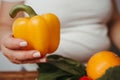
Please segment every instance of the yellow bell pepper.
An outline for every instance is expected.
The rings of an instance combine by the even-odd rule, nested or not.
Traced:
[[[10,13],[9,13],[12,18],[14,18],[19,11],[25,11],[30,17],[17,18],[14,22],[12,28],[13,32],[13,36],[16,38],[20,38],[26,40],[28,42],[28,46],[25,48],[23,49],[28,50],[33,50],[31,49],[39,50],[42,55],[43,56],[44,56],[48,53],[52,53],[58,48],[60,40],[60,22],[57,16],[51,13],[47,13],[42,15],[37,15],[33,9],[29,6],[25,5],[16,5],[18,6],[14,6],[10,11]]]

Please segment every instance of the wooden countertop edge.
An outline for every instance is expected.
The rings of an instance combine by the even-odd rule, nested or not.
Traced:
[[[38,72],[36,71],[12,71],[8,72],[0,72],[0,78],[7,78],[5,77],[10,78],[21,78],[25,77],[26,78],[28,77],[31,78],[29,77],[34,78],[32,77],[36,78],[38,76]]]

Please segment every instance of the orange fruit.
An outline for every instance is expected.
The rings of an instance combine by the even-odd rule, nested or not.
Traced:
[[[120,57],[117,56],[114,52],[108,51],[103,51],[99,52],[93,55],[89,60],[87,64],[86,71],[88,76],[93,79],[95,80],[101,77],[105,72],[108,68],[116,66],[120,66]]]

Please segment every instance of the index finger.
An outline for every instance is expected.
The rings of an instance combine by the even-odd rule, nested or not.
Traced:
[[[10,49],[21,49],[19,48],[23,47],[27,46],[27,42],[26,41],[21,39],[15,38],[11,35],[7,35],[9,36],[5,36],[2,40],[2,44],[6,47]]]

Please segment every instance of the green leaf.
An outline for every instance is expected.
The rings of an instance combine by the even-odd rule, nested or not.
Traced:
[[[53,72],[57,70],[58,68],[51,64],[50,65],[47,61],[47,63],[41,63],[37,65],[39,66],[38,70],[40,73],[49,72]]]
[[[116,67],[109,68],[103,76],[97,79],[98,80],[120,80],[120,66],[114,66]]]
[[[78,75],[83,73],[84,76],[84,69],[82,68],[75,67],[75,66],[67,63],[63,61],[55,61],[53,62],[49,62],[49,63],[54,65],[55,66],[60,69],[73,75]]]
[[[39,72],[38,80],[76,80],[80,77],[86,75],[85,66],[76,61],[62,56],[56,55],[51,55],[46,58],[48,59],[46,63],[42,63],[38,64],[39,68],[38,70]]]
[[[53,65],[48,63],[40,63],[42,64],[38,64],[39,66],[39,70],[38,68],[39,73],[38,80],[57,80],[58,77],[66,76],[70,76],[72,75],[59,69]]]
[[[80,62],[77,61],[69,58],[64,57],[60,55],[50,55],[47,57],[48,61],[60,61],[64,60],[69,63],[73,65],[77,65],[75,66],[79,65],[77,66],[81,65]]]
[[[51,65],[52,64],[58,68],[62,70],[72,74],[75,75],[80,75],[81,73],[81,76],[86,75],[85,67],[86,68],[83,64],[81,64],[78,62],[72,59],[63,57],[58,55],[50,55],[52,56],[48,56],[48,61]]]

